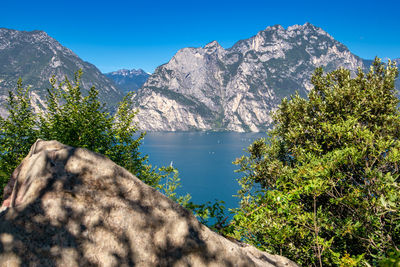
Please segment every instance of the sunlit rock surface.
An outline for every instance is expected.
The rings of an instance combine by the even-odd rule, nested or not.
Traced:
[[[234,46],[226,50],[214,41],[201,48],[184,48],[178,51],[169,62],[157,68],[133,99],[140,111],[136,118],[141,129],[154,131],[224,130],[242,132],[259,132],[271,128],[271,113],[277,106],[283,97],[288,97],[297,91],[304,97],[312,87],[310,79],[316,67],[322,66],[328,72],[340,67],[347,68],[355,72],[358,67],[364,68],[363,60],[351,53],[346,47],[320,28],[307,23],[303,25],[295,25],[285,29],[279,25],[269,27],[248,39],[238,41]]]
[[[39,140],[32,147],[28,155],[14,172],[6,189],[0,217],[0,266],[86,266],[90,265],[107,266],[296,266],[294,263],[283,257],[262,252],[251,246],[231,241],[213,232],[197,221],[191,213],[152,188],[146,185],[126,170],[105,157],[87,150],[66,146],[56,141],[45,142]]]

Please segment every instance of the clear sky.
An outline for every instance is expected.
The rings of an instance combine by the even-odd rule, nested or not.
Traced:
[[[22,30],[44,30],[63,45],[71,49],[84,60],[94,63],[103,73],[123,68],[140,68],[152,73],[156,67],[167,62],[180,48],[202,46],[216,39],[225,49],[231,47],[237,40],[249,38],[268,26],[279,24],[284,27],[309,22],[325,30],[337,40],[343,43],[355,54],[363,58],[371,59],[377,56],[384,58],[400,58],[400,0],[362,1],[343,0],[323,1],[291,1],[277,0],[273,1],[241,0],[220,1],[216,0],[156,1],[152,0],[132,1],[115,0],[111,1],[59,0],[46,1],[36,0],[0,0],[0,27]]]

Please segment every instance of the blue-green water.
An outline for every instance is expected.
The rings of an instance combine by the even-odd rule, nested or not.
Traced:
[[[149,155],[149,162],[154,166],[168,166],[172,163],[173,166],[178,169],[180,175],[182,187],[177,192],[183,194],[190,193],[193,201],[200,204],[217,199],[225,201],[225,206],[230,209],[238,206],[238,199],[234,196],[239,188],[237,180],[242,175],[233,171],[239,168],[231,163],[245,153],[245,149],[255,140],[262,137],[266,137],[266,133],[262,133],[198,132],[158,132],[150,133],[148,132],[140,149],[142,153]]]

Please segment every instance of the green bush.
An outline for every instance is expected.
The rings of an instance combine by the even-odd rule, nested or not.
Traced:
[[[242,188],[239,192],[241,203],[231,224],[233,236],[270,252],[283,255],[305,266],[350,266],[371,264],[376,265],[388,256],[389,251],[400,251],[400,187],[399,183],[400,143],[400,118],[394,82],[399,72],[390,61],[386,66],[377,59],[367,74],[360,71],[353,79],[348,70],[341,69],[325,74],[321,68],[317,69],[312,78],[313,87],[306,100],[295,94],[290,100],[284,99],[274,115],[275,125],[268,138],[255,141],[248,149],[249,155],[236,160],[243,175],[240,181]]]
[[[38,130],[35,129],[36,123],[36,117],[32,111],[29,98],[29,88],[23,88],[22,82],[19,78],[15,94],[10,91],[8,98],[8,107],[9,115],[7,119],[3,119],[0,115],[0,194],[2,198],[4,186],[5,187],[12,172],[26,155],[32,145],[38,137]]]
[[[98,100],[98,91],[93,87],[84,96],[80,84],[81,70],[75,74],[74,81],[70,82],[67,78],[62,82],[58,84],[55,78],[51,79],[51,87],[48,91],[46,106],[46,111],[36,115],[32,109],[29,97],[29,88],[23,88],[21,80],[19,80],[15,94],[10,91],[8,99],[8,110],[10,115],[6,119],[0,118],[0,162],[1,194],[12,172],[27,154],[32,144],[39,138],[46,140],[57,140],[62,143],[76,147],[82,147],[105,155],[134,174],[140,179],[182,204],[186,204],[191,196],[177,197],[175,191],[179,185],[179,179],[177,171],[173,168],[169,167],[154,168],[148,163],[147,156],[142,156],[138,150],[145,133],[137,134],[137,128],[133,121],[135,114],[131,100],[131,95],[127,95],[119,105],[116,113],[112,116]]]

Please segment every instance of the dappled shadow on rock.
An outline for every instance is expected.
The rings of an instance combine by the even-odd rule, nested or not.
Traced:
[[[5,265],[84,266],[276,266],[295,266],[292,262],[282,257],[267,254],[247,245],[240,246],[211,231],[205,226],[199,223],[191,213],[141,181],[124,169],[103,156],[84,149],[69,147],[55,141],[43,141],[39,140],[32,147],[28,155],[14,172],[6,189],[0,220],[0,263]]]

